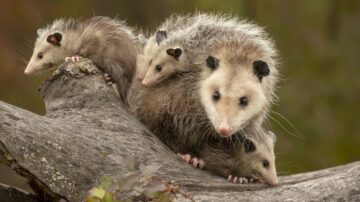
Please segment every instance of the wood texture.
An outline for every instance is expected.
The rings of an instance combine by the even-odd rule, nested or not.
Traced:
[[[215,176],[205,171],[197,170],[184,163],[137,120],[118,99],[111,86],[107,86],[102,76],[89,61],[84,60],[77,64],[66,63],[51,77],[43,83],[39,90],[44,99],[47,113],[44,117],[5,103],[0,102],[0,153],[8,165],[21,175],[29,179],[40,197],[46,200],[53,200],[82,201],[87,191],[98,183],[102,176],[106,175],[113,179],[117,179],[128,171],[127,165],[118,160],[125,156],[135,159],[137,166],[140,162],[148,164],[155,163],[162,167],[155,173],[163,179],[185,187],[194,197],[196,201],[329,201],[337,200],[342,201],[360,201],[360,162],[356,162],[346,165],[319,171],[281,177],[279,186],[270,188],[265,185],[258,184],[246,185],[231,184],[221,177]]]

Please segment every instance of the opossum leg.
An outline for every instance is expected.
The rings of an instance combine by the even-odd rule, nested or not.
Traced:
[[[75,63],[81,61],[79,60],[83,58],[82,57],[77,55],[70,57],[66,57],[65,60],[66,62],[71,61]]]
[[[192,165],[196,168],[202,169],[205,165],[205,162],[203,160],[196,157],[191,157],[191,155],[189,154],[179,154],[178,152],[178,154],[181,158],[184,161]]]

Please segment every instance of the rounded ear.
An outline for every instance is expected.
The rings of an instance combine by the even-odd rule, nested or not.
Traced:
[[[37,28],[37,35],[39,36],[43,33],[44,29],[43,28],[39,28],[38,30]]]
[[[277,141],[277,137],[272,131],[268,131],[268,135],[269,135],[274,145],[275,145],[276,141]]]
[[[210,55],[206,60],[206,63],[207,67],[208,67],[212,70],[216,70],[219,66],[219,59],[216,58]]]
[[[174,49],[170,48],[166,50],[166,53],[169,55],[174,57],[174,58],[178,60],[182,53],[182,50],[179,48]]]
[[[139,34],[138,37],[138,39],[140,43],[143,47],[147,44],[148,38],[142,34]]]
[[[254,74],[258,77],[261,82],[264,76],[265,77],[269,75],[270,74],[270,70],[266,62],[259,60],[255,61],[253,63]]]
[[[61,44],[62,36],[62,34],[57,32],[53,34],[52,34],[47,37],[47,42],[53,44],[55,46],[59,46],[60,48]]]
[[[155,39],[156,37],[156,41],[158,45],[167,38],[167,34],[165,30],[161,30],[157,31],[156,35]]]
[[[256,147],[252,140],[246,138],[243,143],[245,151],[245,153],[249,153],[255,151],[256,149]]]

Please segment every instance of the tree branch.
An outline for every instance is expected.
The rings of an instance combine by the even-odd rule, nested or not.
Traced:
[[[228,183],[225,179],[211,174],[205,171],[197,170],[184,163],[155,136],[144,127],[127,109],[119,100],[111,87],[107,86],[102,76],[88,60],[83,60],[79,64],[67,63],[51,77],[42,84],[40,91],[44,99],[47,111],[46,116],[40,116],[0,101],[0,153],[6,161],[7,165],[14,169],[21,175],[29,179],[39,195],[46,200],[63,199],[70,201],[82,201],[87,191],[98,183],[102,176],[106,175],[113,179],[117,179],[129,171],[127,166],[115,160],[122,156],[129,156],[135,159],[136,163],[154,163],[162,165],[156,174],[163,179],[179,185],[185,186],[194,196],[195,200],[220,200],[227,201],[250,200],[272,200],[276,201],[293,200],[353,200],[360,199],[360,161],[350,164],[325,170],[284,177],[280,177],[280,185],[272,188],[260,184],[242,185]]]

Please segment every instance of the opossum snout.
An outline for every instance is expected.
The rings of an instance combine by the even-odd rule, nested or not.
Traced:
[[[228,121],[224,120],[226,121],[222,121],[220,124],[216,129],[217,133],[222,137],[228,137],[230,134],[231,129],[229,124]]]
[[[28,76],[33,74],[33,70],[32,69],[34,68],[31,68],[27,67],[24,72],[25,75],[29,75]]]

